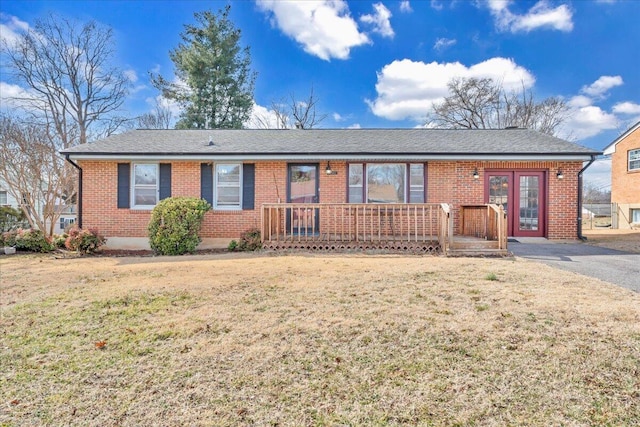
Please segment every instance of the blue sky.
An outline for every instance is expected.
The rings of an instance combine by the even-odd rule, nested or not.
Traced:
[[[255,113],[268,121],[270,105],[293,93],[298,98],[305,98],[312,84],[319,100],[318,110],[328,115],[320,127],[329,128],[413,127],[423,125],[432,104],[446,95],[446,83],[453,77],[492,77],[501,80],[507,88],[520,88],[523,83],[539,98],[558,96],[566,99],[572,113],[563,130],[563,136],[591,148],[602,149],[621,132],[640,119],[640,62],[638,54],[640,0],[445,1],[411,0],[352,1],[332,0],[321,1],[246,0],[232,2],[231,18],[242,31],[242,44],[251,46],[252,68],[258,72],[255,91]],[[81,21],[94,19],[115,29],[115,62],[131,76],[132,88],[124,113],[134,116],[152,109],[158,94],[149,81],[150,70],[172,79],[174,69],[167,53],[177,46],[184,24],[194,23],[193,12],[223,8],[227,1],[73,1],[30,1],[4,0],[0,5],[0,36],[9,39],[51,11]],[[20,89],[5,72],[0,77],[0,97],[4,99]]]

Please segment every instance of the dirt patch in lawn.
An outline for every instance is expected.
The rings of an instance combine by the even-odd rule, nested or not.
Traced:
[[[213,254],[178,257],[137,257],[54,259],[50,256],[17,256],[0,258],[1,289],[0,300],[0,425],[25,425],[413,425],[635,425],[640,417],[640,295],[616,286],[520,259],[475,259],[385,255]]]
[[[640,230],[595,229],[593,230],[584,230],[583,233],[587,238],[587,243],[593,245],[618,250],[635,253],[640,253]]]

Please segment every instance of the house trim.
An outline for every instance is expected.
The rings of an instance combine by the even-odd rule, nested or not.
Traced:
[[[616,150],[616,145],[623,140],[637,129],[640,128],[640,120],[634,125],[632,126],[626,131],[617,138],[614,141],[604,148],[603,153],[606,156],[612,155]]]
[[[251,154],[239,155],[235,153],[210,155],[206,154],[155,153],[124,154],[110,153],[68,154],[67,158],[73,160],[135,161],[144,161],[148,162],[161,161],[201,161],[205,162],[226,161],[281,161],[298,162],[336,160],[361,161],[409,161],[413,162],[469,160],[484,161],[589,161],[593,155],[581,153],[551,154],[545,153],[521,154],[499,153],[485,153],[463,154],[448,153],[438,154],[421,154],[413,153],[395,154],[365,153],[354,154],[346,153],[319,153],[295,155],[290,153],[274,154]]]

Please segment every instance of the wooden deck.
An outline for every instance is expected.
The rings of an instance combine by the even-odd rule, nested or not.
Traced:
[[[325,251],[358,250],[365,251],[374,250],[452,255],[506,255],[506,222],[502,223],[503,214],[500,207],[489,205],[463,206],[459,209],[461,217],[459,231],[455,233],[454,212],[449,204],[369,204],[282,203],[262,205],[261,234],[264,248],[273,250],[294,249]]]

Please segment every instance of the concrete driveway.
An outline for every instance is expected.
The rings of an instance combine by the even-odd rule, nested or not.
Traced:
[[[518,238],[518,242],[508,242],[508,249],[516,256],[536,261],[565,270],[574,272],[600,279],[640,293],[640,254],[636,254],[592,246],[582,243],[551,242],[545,239],[522,239]]]

